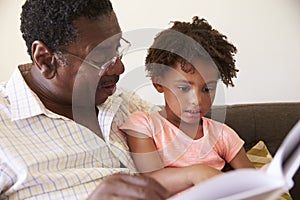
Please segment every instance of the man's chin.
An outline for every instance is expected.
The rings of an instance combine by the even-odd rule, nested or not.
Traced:
[[[103,91],[109,96],[113,95],[113,94],[116,90],[116,84],[114,84],[112,85],[107,87],[103,87],[102,90]]]
[[[98,105],[102,104],[107,100],[109,96],[113,95],[116,90],[116,85],[112,85],[112,86],[100,88],[97,90],[95,98],[95,104]]]

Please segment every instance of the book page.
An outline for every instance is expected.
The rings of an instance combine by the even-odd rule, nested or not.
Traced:
[[[271,175],[274,176],[279,176],[285,178],[288,183],[292,184],[292,179],[294,175],[297,171],[299,167],[300,163],[300,121],[298,121],[298,122],[292,129],[286,137],[283,142],[280,146],[275,155],[272,161],[266,170],[266,173]],[[291,185],[290,185],[291,188],[293,186]]]
[[[187,199],[191,200],[195,199],[216,200],[216,199],[223,200],[236,200],[240,199],[255,200],[268,199],[272,200],[277,198],[282,194],[287,191],[293,186],[293,182],[292,178],[299,168],[300,162],[300,120],[289,133],[286,137],[276,153],[271,163],[265,169],[240,169],[224,173],[224,174],[214,177],[202,183],[192,187],[170,198],[170,200],[183,200]]]
[[[254,169],[240,169],[238,170],[228,172],[216,177],[212,178],[205,182],[192,187],[170,198],[170,200],[183,200],[187,199],[191,200],[196,199],[214,200],[219,199],[225,200],[244,199],[250,199],[255,196],[261,199],[260,195],[270,192],[274,192],[284,187],[286,191],[285,182],[281,179],[277,179],[273,177],[266,174],[263,171]],[[279,196],[282,192],[281,190]]]

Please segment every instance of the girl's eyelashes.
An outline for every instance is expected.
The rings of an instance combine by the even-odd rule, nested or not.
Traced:
[[[212,87],[205,87],[204,89],[203,87],[203,92],[208,93],[215,92],[216,88]]]
[[[183,92],[186,92],[190,90],[190,87],[188,86],[177,86],[177,89]]]
[[[205,93],[211,93],[216,91],[216,88],[214,87],[204,87],[201,91]],[[191,90],[191,87],[189,86],[176,86],[177,89],[182,92],[187,92]]]

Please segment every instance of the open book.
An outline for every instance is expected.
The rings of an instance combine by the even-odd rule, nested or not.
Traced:
[[[300,121],[299,121],[288,134],[279,148],[270,164],[262,169],[241,169],[228,172],[210,179],[201,184],[196,185],[168,199],[171,200],[184,200],[188,199],[191,200],[195,199],[216,200],[261,200],[261,199],[270,200],[278,199],[282,194],[292,188],[294,183],[292,179],[299,167],[300,163]]]

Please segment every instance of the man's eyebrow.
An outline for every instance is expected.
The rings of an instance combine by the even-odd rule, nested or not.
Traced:
[[[106,51],[111,47],[107,46],[100,46],[102,47],[98,46],[100,47],[97,46],[97,47],[93,49],[93,52],[97,52],[95,53],[100,52],[104,52]]]
[[[105,41],[97,45],[93,50],[98,51],[106,50],[112,48],[113,48],[120,45],[121,43],[122,37],[118,37],[118,38],[108,41]]]
[[[97,46],[91,51],[91,55],[94,55],[105,54],[109,53],[113,50],[115,50],[115,47],[112,45],[99,45],[101,46]]]
[[[96,46],[93,50],[95,51],[99,51],[111,48],[112,47],[114,43],[109,43],[111,44],[101,44]]]

